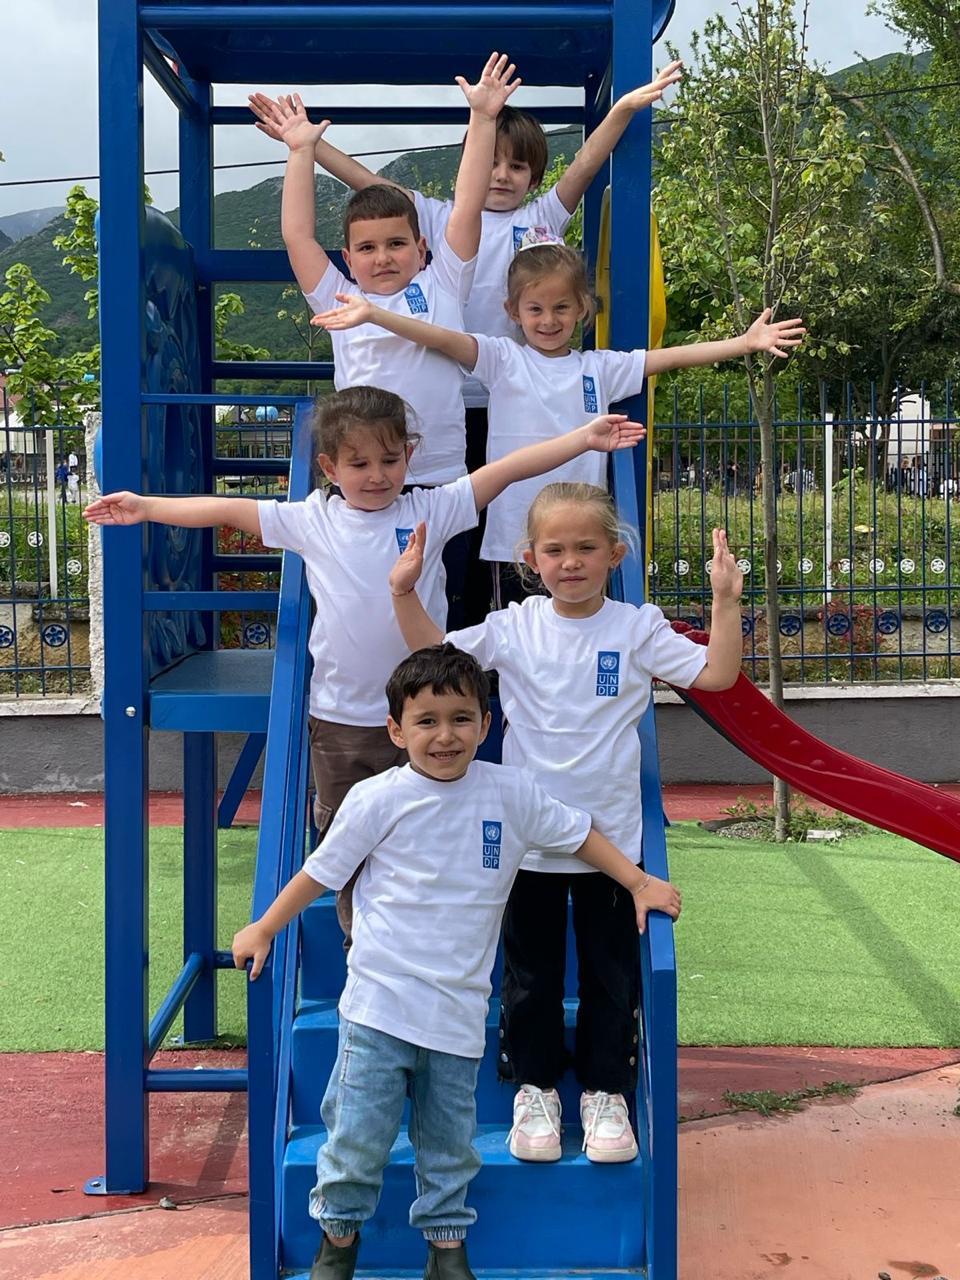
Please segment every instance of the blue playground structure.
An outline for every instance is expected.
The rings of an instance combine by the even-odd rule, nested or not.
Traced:
[[[319,1233],[306,1208],[321,1129],[318,1103],[336,1048],[336,1007],[345,965],[332,901],[320,900],[278,938],[263,978],[249,986],[249,1051],[246,1071],[155,1071],[150,1060],[182,1007],[187,1043],[217,1035],[217,982],[244,982],[216,937],[217,825],[228,825],[266,742],[265,779],[253,906],[258,916],[303,860],[307,836],[306,699],[310,602],[299,557],[285,555],[279,592],[218,592],[219,572],[278,568],[279,556],[218,555],[212,532],[137,525],[104,537],[106,936],[106,1146],[104,1170],[86,1188],[93,1194],[139,1193],[150,1181],[149,1094],[156,1091],[247,1090],[249,1107],[251,1278],[265,1280],[308,1271]],[[482,64],[491,49],[507,49],[527,84],[582,88],[585,105],[537,108],[544,123],[577,123],[589,133],[619,94],[652,78],[652,47],[671,19],[673,0],[333,0],[206,0],[100,0],[101,207],[99,228],[103,398],[102,487],[155,493],[204,493],[237,468],[237,459],[217,456],[213,406],[218,402],[294,406],[289,496],[304,498],[311,483],[309,404],[293,397],[215,395],[218,380],[330,377],[331,365],[216,360],[212,300],[218,283],[292,279],[284,252],[217,250],[212,229],[213,127],[253,125],[247,109],[213,105],[212,84],[445,85]],[[676,982],[671,924],[658,915],[642,940],[643,1004],[636,1045],[643,1069],[635,1103],[642,1156],[631,1165],[593,1166],[581,1155],[579,1131],[567,1128],[563,1160],[552,1166],[524,1166],[506,1153],[512,1092],[496,1084],[496,984],[478,1098],[483,1167],[470,1192],[481,1217],[470,1238],[470,1259],[481,1275],[676,1278]],[[650,115],[634,121],[584,202],[584,244],[595,266],[604,189],[610,186],[610,343],[624,349],[648,345]],[[148,1008],[148,791],[150,735],[162,731],[184,734],[183,967],[157,1011]],[[381,1210],[365,1232],[361,1266],[379,1277],[419,1273],[423,1244],[405,1223],[412,1182],[412,1151],[402,1135],[386,1174]],[[180,112],[180,227],[144,205],[143,73],[148,68]],[[645,865],[658,876],[667,871],[652,707],[642,729]],[[326,109],[305,94],[315,120],[332,114],[338,123],[440,124],[465,122],[464,110],[396,105]],[[275,650],[220,650],[217,616],[227,609],[278,610]],[[614,483],[623,517],[640,530],[646,529],[646,451],[615,454]],[[217,815],[217,733],[242,731],[249,739]],[[621,572],[623,598],[643,601],[643,561],[632,559]],[[277,475],[288,463],[269,458],[243,461],[246,474]],[[250,430],[283,429],[265,408]],[[569,978],[568,1026],[574,1026],[576,984]],[[563,1096],[566,1115],[578,1114],[572,1087]],[[401,103],[402,92],[391,88],[382,98]],[[631,410],[645,419],[645,396]]]

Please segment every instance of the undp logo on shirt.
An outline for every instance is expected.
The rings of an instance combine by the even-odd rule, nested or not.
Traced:
[[[397,527],[395,531],[398,547],[401,554],[405,551],[413,532],[413,528],[401,528]]]
[[[614,697],[618,695],[619,689],[619,677],[620,655],[619,651],[599,651],[597,665],[597,678],[596,695],[600,697]]]
[[[427,314],[429,308],[421,287],[417,284],[413,283],[404,290],[404,296],[407,302],[411,314]]]
[[[499,869],[500,863],[502,832],[502,823],[497,821],[484,820],[482,824],[483,848],[483,867],[489,869]]]

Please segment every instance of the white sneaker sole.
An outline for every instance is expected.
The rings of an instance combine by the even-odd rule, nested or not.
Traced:
[[[544,1148],[521,1152],[516,1149],[512,1139],[509,1145],[510,1156],[523,1162],[548,1163],[559,1161],[562,1155],[562,1149],[559,1144],[554,1148]]]
[[[638,1147],[634,1144],[632,1151],[628,1149],[618,1151],[592,1148],[588,1145],[585,1150],[588,1159],[595,1163],[625,1163],[633,1161],[638,1156]]]

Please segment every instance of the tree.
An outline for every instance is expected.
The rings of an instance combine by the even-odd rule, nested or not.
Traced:
[[[803,314],[811,333],[801,365],[847,345],[831,332],[830,315],[858,300],[854,270],[869,252],[864,228],[857,223],[857,188],[865,168],[862,142],[848,130],[846,114],[830,97],[822,77],[806,61],[805,39],[809,0],[796,21],[793,0],[759,0],[752,6],[739,6],[732,25],[717,15],[692,39],[693,61],[675,102],[675,113],[660,143],[654,201],[667,256],[668,291],[688,290],[703,338],[746,329],[754,315],[769,307],[775,315]],[[771,698],[778,707],[783,707],[783,680],[779,638],[774,423],[777,377],[776,356],[752,354],[744,359],[751,404],[760,432],[765,586]],[[776,839],[785,839],[788,809],[787,785],[775,783]]]

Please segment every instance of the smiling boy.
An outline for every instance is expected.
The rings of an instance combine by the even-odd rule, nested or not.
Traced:
[[[319,1154],[310,1211],[325,1232],[310,1280],[350,1280],[356,1266],[361,1228],[376,1209],[384,1169],[400,1127],[405,1098],[411,1097],[410,1135],[421,1176],[409,1221],[429,1242],[425,1280],[473,1280],[462,1243],[477,1214],[466,1202],[467,1188],[482,1163],[473,1143],[476,1130],[475,1085],[484,1042],[491,973],[503,909],[530,839],[546,852],[573,853],[617,880],[633,894],[640,928],[649,908],[679,914],[679,894],[635,866],[591,826],[589,816],[548,796],[525,771],[474,760],[490,724],[487,679],[477,661],[448,644],[415,652],[394,670],[387,687],[390,737],[408,752],[410,763],[359,783],[351,790],[321,845],[261,918],[235,935],[232,952],[238,968],[252,958],[251,979],[259,975],[276,933],[326,889],[342,886],[365,858],[354,893],[353,944],[348,955],[348,977],[339,1005],[339,1050],[320,1111],[329,1135]],[[455,931],[442,925],[456,916]]]

